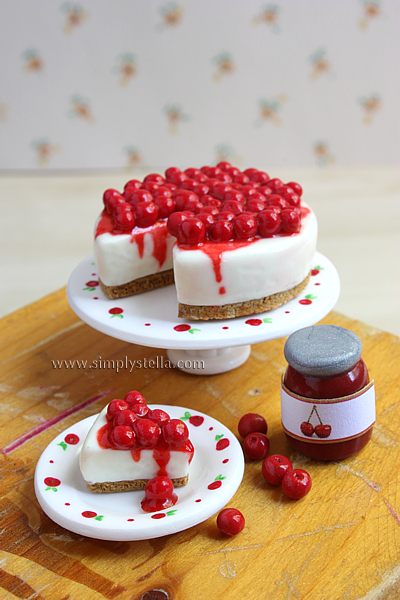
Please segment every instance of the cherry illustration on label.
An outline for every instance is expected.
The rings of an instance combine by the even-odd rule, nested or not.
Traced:
[[[305,436],[310,437],[315,433],[319,438],[323,439],[329,437],[331,433],[331,425],[323,423],[317,409],[317,405],[313,405],[313,406],[307,421],[303,421],[300,426],[301,431]],[[320,423],[315,426],[314,427],[310,421],[314,413],[315,413]]]

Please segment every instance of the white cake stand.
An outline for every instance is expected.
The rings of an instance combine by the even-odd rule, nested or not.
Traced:
[[[178,302],[174,285],[135,296],[113,300],[106,297],[101,291],[93,257],[88,257],[77,266],[71,275],[67,287],[67,298],[72,309],[82,320],[95,329],[115,338],[145,346],[167,349],[168,358],[173,365],[188,373],[207,375],[225,372],[241,366],[248,358],[253,344],[284,337],[301,328],[312,325],[327,315],[336,303],[340,292],[339,276],[333,264],[321,254],[316,252],[313,263],[312,275],[306,288],[300,295],[276,309],[259,314],[232,319],[205,321],[191,321],[178,318]],[[164,366],[160,362],[150,368]]]

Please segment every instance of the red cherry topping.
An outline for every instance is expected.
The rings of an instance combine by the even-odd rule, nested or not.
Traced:
[[[310,476],[308,472],[302,469],[294,469],[294,470],[286,472],[282,480],[282,490],[289,498],[294,499],[298,499],[303,497],[308,494],[312,486],[312,481]]]
[[[124,202],[117,205],[113,212],[113,221],[116,228],[125,231],[131,230],[135,227],[136,221],[130,204]]]
[[[287,183],[287,186],[293,189],[296,194],[300,197],[302,196],[303,190],[300,184],[296,182],[291,182]]]
[[[125,196],[128,202],[134,206],[140,203],[145,202],[152,202],[153,198],[152,194],[148,191],[144,189],[135,189],[131,192],[133,193],[128,194],[126,189]]]
[[[294,469],[291,462],[286,456],[275,454],[277,455],[271,455],[265,458],[262,465],[262,474],[265,480],[269,483],[273,485],[280,485],[284,476],[286,472]]]
[[[246,205],[246,209],[251,212],[258,213],[262,211],[266,208],[266,206],[265,202],[256,198],[251,197],[247,200]]]
[[[145,228],[150,226],[154,224],[157,220],[158,216],[158,208],[156,204],[152,202],[141,202],[134,207],[134,213],[136,221],[136,225],[141,228]]]
[[[178,168],[176,167],[170,167],[165,171],[165,175],[167,182],[171,182],[177,184],[178,184],[182,182],[187,179],[189,177]]]
[[[148,481],[145,488],[145,493],[148,499],[160,499],[171,498],[174,492],[174,488],[173,483],[168,477],[164,476],[157,476]]]
[[[113,420],[113,426],[114,428],[118,426],[127,426],[132,427],[134,422],[138,419],[138,416],[131,410],[127,409],[117,414],[115,418]]]
[[[170,214],[172,214],[175,210],[175,204],[172,198],[164,196],[157,196],[154,200],[154,204],[156,204],[158,211],[158,218],[161,219],[168,218]]]
[[[269,175],[266,173],[261,171],[257,171],[259,172],[254,173],[250,176],[250,180],[261,184],[266,184],[270,179]]]
[[[239,174],[235,174],[232,178],[234,183],[243,184],[249,183],[250,179],[249,178],[246,174],[242,173],[237,173]]]
[[[169,444],[171,448],[179,448],[185,445],[189,437],[189,432],[187,427],[185,423],[178,419],[172,419],[162,425],[162,432],[164,440]]]
[[[274,191],[283,185],[283,182],[278,178],[272,178],[274,179],[270,179],[265,185],[266,185]]]
[[[124,188],[124,192],[127,188],[138,189],[141,187],[142,183],[138,180],[130,180],[125,184]]]
[[[185,211],[190,211],[194,213],[196,213],[201,212],[204,207],[202,203],[198,200],[193,199],[186,202],[184,207]]]
[[[114,418],[121,412],[130,408],[130,405],[125,400],[119,399],[114,399],[108,405],[106,417],[108,421],[113,421]]]
[[[217,216],[216,214],[216,220],[224,220],[231,221],[235,218],[235,214],[233,212],[224,210],[221,210]]]
[[[161,426],[166,421],[170,420],[170,415],[169,417],[168,413],[161,409],[153,409],[155,410],[150,410],[147,415],[147,417]]]
[[[222,211],[225,211],[233,213],[234,215],[238,215],[244,211],[244,207],[243,203],[233,200],[224,202],[222,207]]]
[[[209,191],[210,194],[215,197],[222,200],[227,191],[229,191],[231,188],[230,184],[228,183],[217,180],[214,180],[214,182],[209,182],[210,186]]]
[[[132,428],[128,426],[122,425],[118,425],[112,429],[110,435],[110,439],[114,447],[118,449],[123,450],[129,449],[133,447],[135,443],[135,434]]]
[[[160,436],[160,429],[158,425],[150,419],[144,418],[140,418],[133,424],[133,430],[137,437],[137,441],[140,446],[144,448],[152,448],[156,445],[158,440]]]
[[[199,182],[205,182],[208,178],[205,174],[200,171],[200,169],[193,168],[189,168],[184,171],[184,173],[191,179],[193,179]]]
[[[135,390],[128,392],[123,399],[131,405],[134,404],[146,404],[146,400],[145,399],[141,393]]]
[[[254,168],[246,168],[248,169],[244,170],[244,174],[248,176],[251,180],[253,178],[251,177],[259,173],[258,169]]]
[[[261,212],[257,215],[259,226],[259,232],[262,237],[270,237],[275,234],[279,232],[281,225],[280,215],[275,211],[268,208]]]
[[[178,189],[172,193],[172,197],[174,201],[176,206],[176,210],[180,211],[185,209],[185,205],[191,200],[198,201],[199,197],[193,192],[189,190],[183,189]]]
[[[220,208],[222,205],[222,201],[210,195],[207,194],[201,197],[201,201],[204,206],[210,206],[216,208]]]
[[[178,227],[178,239],[180,243],[188,245],[195,246],[202,244],[204,242],[205,236],[206,231],[204,223],[200,219],[194,218],[188,218],[181,223]]]
[[[143,181],[145,183],[150,182],[154,182],[160,185],[163,185],[161,184],[165,183],[165,179],[159,174],[155,173],[151,173],[146,176]]]
[[[210,238],[214,241],[218,242],[231,240],[234,236],[234,232],[232,223],[227,220],[217,220],[210,228]]]
[[[153,197],[155,198],[162,197],[171,197],[173,192],[172,191],[170,188],[165,185],[161,185],[163,186],[159,186],[153,193]]]
[[[259,432],[257,432],[248,434],[244,440],[243,444],[243,448],[246,455],[250,458],[256,460],[262,459],[266,457],[268,453],[269,449],[269,440],[264,434]]]
[[[233,221],[233,226],[237,237],[241,239],[249,239],[254,237],[257,233],[258,224],[255,218],[246,214],[239,214]]]
[[[232,508],[226,508],[220,512],[217,518],[217,526],[222,533],[229,536],[233,536],[241,532],[245,525],[245,520],[243,514],[239,510]]]
[[[143,417],[147,415],[149,411],[149,409],[146,404],[140,403],[133,403],[131,406],[131,410],[139,417]]]
[[[141,189],[144,189],[148,191],[152,194],[160,187],[160,185],[154,181],[147,181],[147,182],[142,184]]]
[[[168,218],[167,225],[168,232],[174,237],[178,237],[178,229],[180,224],[187,219],[188,219],[188,215],[181,211],[177,212],[175,212],[171,214]]]
[[[245,200],[245,195],[241,192],[237,190],[233,189],[228,189],[224,194],[222,199],[224,203],[227,203],[232,201],[244,204]]]
[[[287,200],[276,194],[272,194],[266,198],[266,202],[268,206],[277,206],[282,209],[287,208],[290,206]]]
[[[222,173],[222,170],[220,168],[216,167],[209,166],[205,166],[200,169],[200,170],[202,173],[206,175],[210,178],[215,178],[218,174]]]
[[[112,189],[106,189],[103,195],[103,202],[106,210],[110,215],[114,211],[117,206],[125,202],[126,198],[117,191],[118,190]]]
[[[213,212],[201,212],[196,215],[196,218],[201,221],[204,224],[206,233],[207,233],[211,226],[215,221],[214,217],[212,213]],[[218,214],[218,211],[216,209],[212,209],[212,207],[204,207],[204,210],[208,208],[216,212],[214,213]]]
[[[288,208],[283,210],[282,211],[280,216],[281,218],[281,222],[283,231],[290,233],[296,233],[300,231],[301,219],[301,214],[297,209],[293,208]]]
[[[232,177],[226,172],[221,171],[221,172],[216,174],[215,177],[217,179],[221,181],[221,182],[228,183],[232,182]]]
[[[232,167],[232,166],[229,162],[225,161],[222,161],[217,164],[217,168],[221,169],[223,171],[229,171]]]
[[[244,438],[251,433],[259,432],[265,434],[267,433],[268,427],[267,423],[264,417],[257,413],[247,413],[240,418],[238,425],[238,431],[241,437]]]

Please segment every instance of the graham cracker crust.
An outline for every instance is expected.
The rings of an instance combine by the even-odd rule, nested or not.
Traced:
[[[136,480],[128,481],[110,482],[106,482],[90,484],[87,481],[86,484],[89,490],[96,493],[107,493],[131,491],[144,489],[149,479],[138,479]],[[184,476],[186,477],[171,479],[175,487],[181,487],[187,484],[189,475]]]
[[[125,297],[134,295],[155,289],[165,287],[175,282],[174,279],[173,269],[168,270],[156,273],[145,276],[118,286],[106,286],[100,279],[99,282],[103,293],[108,297],[113,299]]]
[[[179,309],[178,316],[181,318],[196,320],[227,319],[259,313],[274,309],[287,302],[302,292],[308,283],[311,274],[308,274],[306,278],[299,284],[289,290],[258,299],[219,306],[198,306],[179,303]]]

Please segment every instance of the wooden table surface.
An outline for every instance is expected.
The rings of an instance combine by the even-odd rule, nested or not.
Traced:
[[[249,360],[241,367],[228,373],[212,376],[191,375],[172,369],[137,369],[133,371],[53,369],[51,360],[62,359],[130,359],[166,357],[165,351],[125,343],[97,332],[79,320],[69,307],[63,289],[2,319],[1,378],[1,509],[0,598],[65,600],[80,599],[200,600],[217,598],[279,600],[389,599],[400,598],[400,499],[396,498],[400,483],[399,338],[332,312],[322,322],[344,326],[355,332],[363,341],[363,355],[377,388],[377,420],[371,442],[357,455],[340,462],[316,463],[290,450],[280,424],[279,383],[286,365],[283,353],[284,339],[254,345]],[[149,402],[183,406],[206,413],[222,422],[236,434],[239,416],[247,412],[260,412],[269,422],[270,452],[287,454],[297,467],[305,468],[312,475],[313,487],[308,497],[292,502],[262,480],[260,461],[246,461],[244,480],[229,505],[242,511],[247,521],[244,531],[235,537],[226,537],[216,528],[216,516],[186,531],[146,541],[126,542],[99,541],[69,532],[51,521],[40,507],[35,497],[33,478],[38,457],[55,436],[81,419],[96,413],[113,398],[133,389],[139,389]]]

